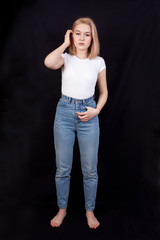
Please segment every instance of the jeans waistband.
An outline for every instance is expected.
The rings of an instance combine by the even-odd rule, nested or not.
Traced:
[[[71,103],[71,102],[78,103],[86,104],[90,102],[92,100],[94,100],[94,94],[93,96],[86,99],[78,99],[66,96],[67,95],[62,94],[61,97],[61,98],[66,100]]]

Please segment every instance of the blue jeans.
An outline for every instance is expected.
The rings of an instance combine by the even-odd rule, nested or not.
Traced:
[[[62,95],[59,101],[57,106],[54,124],[54,139],[56,158],[56,173],[55,177],[57,196],[58,207],[62,209],[67,208],[69,192],[70,182],[70,174],[72,166],[73,152],[73,148],[75,140],[75,135],[77,135],[78,142],[80,151],[81,166],[83,175],[83,180],[85,203],[85,209],[90,211],[94,211],[97,189],[98,178],[97,169],[97,160],[99,140],[99,122],[98,115],[86,122],[81,122],[76,113],[77,112],[82,112],[86,111],[87,106],[95,108],[96,104],[93,97],[87,98],[89,99],[80,100]]]

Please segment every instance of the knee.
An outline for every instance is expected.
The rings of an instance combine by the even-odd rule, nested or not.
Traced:
[[[97,170],[92,171],[94,170],[90,171],[92,170],[87,170],[82,172],[83,173],[83,177],[86,179],[90,179],[88,178],[92,179],[90,178],[94,179],[98,179],[98,177]]]
[[[70,177],[71,168],[70,170],[70,168],[64,168],[60,167],[62,168],[57,168],[55,177],[57,178]]]

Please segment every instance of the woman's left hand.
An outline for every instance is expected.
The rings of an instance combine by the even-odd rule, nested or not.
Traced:
[[[99,114],[99,109],[90,107],[86,107],[87,109],[87,111],[85,112],[77,112],[78,117],[79,117],[82,122],[85,122],[91,119],[97,115]]]

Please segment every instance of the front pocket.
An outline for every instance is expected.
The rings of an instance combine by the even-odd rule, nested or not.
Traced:
[[[64,107],[68,105],[68,101],[64,99],[60,98],[60,99],[58,103],[58,107]]]
[[[86,104],[86,107],[89,107],[96,108],[96,104],[95,100],[94,100],[90,101],[90,102]]]

